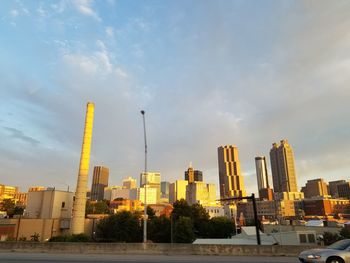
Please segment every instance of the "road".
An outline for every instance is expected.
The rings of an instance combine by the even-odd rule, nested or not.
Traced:
[[[299,261],[295,258],[289,257],[246,257],[236,256],[232,257],[228,256],[186,256],[142,255],[117,255],[95,254],[84,255],[82,254],[61,254],[27,253],[16,253],[0,253],[0,262],[19,263],[28,262],[26,263],[48,262],[61,263],[59,262],[72,263],[95,262],[103,263],[116,262],[131,262],[155,263],[159,262],[164,263],[212,263],[240,262],[244,263],[248,262],[271,263],[296,263]]]

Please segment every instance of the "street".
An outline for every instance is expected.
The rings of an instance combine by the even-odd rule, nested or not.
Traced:
[[[217,263],[232,262],[248,262],[271,263],[297,263],[299,259],[290,257],[250,257],[232,256],[234,257],[226,256],[182,256],[150,255],[117,255],[95,254],[90,254],[86,255],[80,254],[57,254],[35,253],[21,253],[12,252],[8,253],[0,253],[0,262],[18,263],[29,262],[53,262],[57,263],[62,262],[72,263],[85,262],[98,262],[102,263],[113,262],[149,262],[176,263],[181,262],[185,263],[204,262],[213,262]]]

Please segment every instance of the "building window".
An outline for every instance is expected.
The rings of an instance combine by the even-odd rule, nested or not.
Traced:
[[[312,234],[308,234],[308,237],[309,243],[315,243],[315,236]]]
[[[299,237],[300,243],[307,243],[306,234],[299,234]]]
[[[62,208],[66,207],[65,206],[65,202],[62,202],[61,207]]]

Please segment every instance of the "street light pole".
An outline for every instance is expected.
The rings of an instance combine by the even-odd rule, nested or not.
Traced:
[[[144,174],[145,178],[144,187],[144,218],[143,237],[143,242],[146,243],[147,241],[147,198],[146,191],[147,193],[147,183],[148,179],[147,174],[147,145],[146,134],[145,115],[145,111],[141,109],[141,113],[143,118],[144,137],[145,158]]]

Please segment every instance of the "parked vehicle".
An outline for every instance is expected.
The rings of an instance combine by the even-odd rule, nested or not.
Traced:
[[[344,239],[346,240],[342,240],[338,241],[327,247],[322,249],[314,249],[308,250],[301,252],[299,256],[299,260],[304,263],[350,263],[350,239]]]

